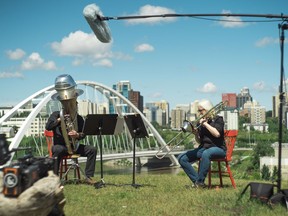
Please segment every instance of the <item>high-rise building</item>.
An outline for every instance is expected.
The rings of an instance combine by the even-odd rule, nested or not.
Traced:
[[[174,129],[178,129],[182,127],[183,125],[184,120],[188,120],[190,111],[190,104],[179,104],[175,106],[177,107],[176,108],[171,110],[171,128]]]
[[[146,106],[143,111],[144,114],[146,118],[149,122],[153,122],[152,111],[152,110],[147,108]]]
[[[103,112],[99,112],[99,110],[97,110],[97,104],[95,103],[93,103],[89,100],[79,100],[78,103],[78,113],[82,116],[87,116],[89,114],[95,114],[99,113],[104,114]]]
[[[145,104],[145,111],[144,111],[147,118],[150,122],[156,121],[159,125],[163,126],[169,124],[169,117],[170,119],[169,112],[169,104],[167,101],[163,100],[161,101],[153,102],[149,102]]]
[[[255,106],[251,108],[251,124],[264,124],[266,121],[266,111],[265,107],[261,106]]]
[[[277,100],[276,96],[273,96],[272,99],[272,117],[278,117],[278,107]]]
[[[170,114],[170,110],[169,103],[167,101],[163,100],[160,101],[156,102],[155,101],[155,105],[162,111],[164,120],[161,121],[164,122],[165,122],[164,125],[169,124]]]
[[[225,105],[229,108],[235,109],[237,107],[236,96],[237,98],[236,93],[223,93],[222,96],[222,102],[227,101],[227,105]]]
[[[245,123],[245,126],[247,130],[250,130],[250,128],[254,128],[256,130],[264,132],[268,132],[268,124],[264,122],[266,122],[266,109],[264,106],[260,106],[258,102],[256,101],[247,101],[244,105],[244,106],[243,110],[239,111],[240,113],[245,111],[248,115],[249,118],[250,116],[250,123]]]
[[[166,118],[166,113],[162,111],[164,110],[160,109],[157,109],[155,115],[156,113],[156,122],[158,122],[160,126],[164,126],[168,123],[166,123],[166,119],[165,116]]]
[[[113,85],[113,89],[120,93],[122,95],[132,103],[136,106],[139,111],[143,112],[143,107],[144,101],[143,97],[139,91],[135,91],[132,89],[130,81],[121,81]],[[127,113],[132,112],[132,111],[129,106],[121,106],[122,111]],[[109,108],[109,112],[111,113],[115,113],[114,107],[112,103],[110,101]],[[116,103],[121,104],[123,105],[124,104],[120,101],[122,100],[117,99]]]
[[[127,99],[129,99],[129,92],[131,89],[131,85],[130,81],[120,81],[116,84],[114,84],[112,88],[116,91],[120,93],[122,95]],[[115,113],[114,107],[110,102],[109,107],[109,113]],[[123,107],[124,111],[125,112],[129,112],[128,109],[127,105],[126,107]]]
[[[139,91],[135,91],[131,90],[129,92],[129,97],[128,99],[143,113],[143,95],[142,97]]]
[[[177,108],[176,109],[172,109],[171,112],[171,128],[174,129],[180,129],[183,125],[183,121],[185,120],[187,112],[186,113],[183,109]]]
[[[238,130],[238,112],[236,108],[233,112],[232,110],[222,111],[218,114],[223,117],[225,124],[224,129],[227,130]]]
[[[249,118],[250,116],[250,123],[253,124],[264,124],[266,120],[266,111],[265,107],[258,105],[260,104],[256,101],[247,101],[244,105],[243,109],[244,108],[248,113]]]
[[[250,94],[249,89],[248,87],[244,87],[240,90],[242,91],[237,95],[236,100],[236,105],[238,110],[243,109],[244,104],[248,101],[253,101],[253,99],[251,95]]]
[[[282,104],[282,118],[286,125],[286,128],[288,128],[288,95],[286,91],[287,91],[288,85],[288,79],[284,80],[286,81],[283,81],[284,92],[283,95],[281,93],[281,97],[283,96],[282,100],[281,102],[283,103],[280,103],[280,93],[277,94],[277,96],[273,96],[272,99],[272,117],[279,117],[280,105],[281,104]],[[280,87],[279,88],[280,90]]]
[[[124,96],[124,97],[128,99],[129,95],[129,91],[132,89],[131,86],[131,85],[130,81],[119,81],[118,83],[113,85],[113,89],[117,91]]]

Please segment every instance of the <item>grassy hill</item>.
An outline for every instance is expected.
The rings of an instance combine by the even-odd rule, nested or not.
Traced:
[[[136,188],[131,186],[131,175],[108,175],[104,178],[107,185],[101,189],[97,189],[92,186],[83,184],[66,184],[64,187],[64,192],[66,199],[65,214],[69,216],[87,216],[132,215],[156,216],[163,215],[167,216],[182,215],[203,215],[207,216],[232,215],[234,216],[239,215],[282,215],[287,214],[286,209],[280,205],[276,206],[272,209],[266,205],[253,201],[249,201],[249,189],[246,193],[238,202],[239,196],[243,189],[251,180],[236,179],[237,189],[233,189],[229,178],[224,176],[224,188],[219,188],[215,186],[219,183],[219,179],[215,177],[212,180],[213,188],[209,189],[187,189],[185,185],[191,184],[182,170],[178,175],[164,174],[142,174],[136,177],[136,183],[143,186]],[[287,185],[282,185],[282,188],[288,188]]]
[[[255,156],[255,150],[251,151],[234,151],[231,167],[237,188],[233,189],[229,177],[224,177],[224,188],[215,187],[219,184],[219,179],[215,174],[211,181],[214,186],[210,189],[188,189],[184,186],[191,184],[188,178],[182,170],[177,174],[151,174],[147,173],[136,176],[136,183],[144,186],[143,187],[135,188],[131,186],[131,175],[105,175],[105,182],[115,184],[100,189],[96,189],[92,186],[79,184],[79,185],[68,184],[64,186],[64,193],[67,200],[65,207],[65,214],[71,216],[77,215],[94,216],[125,215],[162,216],[187,215],[224,216],[229,215],[234,216],[241,215],[258,215],[265,216],[282,215],[287,214],[285,207],[278,205],[272,208],[264,204],[249,199],[249,189],[239,201],[240,193],[249,182],[259,182],[261,178],[260,170],[252,162]],[[270,145],[271,139],[267,139],[261,133],[261,138],[270,141],[262,144],[263,148]],[[271,149],[266,148],[264,152],[260,152],[262,156],[268,153],[272,155]],[[288,183],[282,180],[282,188],[288,188]],[[96,180],[99,180],[99,175],[96,175]],[[243,143],[247,143],[247,140],[243,139]]]

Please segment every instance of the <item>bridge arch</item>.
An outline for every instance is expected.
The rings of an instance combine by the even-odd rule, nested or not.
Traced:
[[[103,100],[107,100],[112,106],[115,112],[120,117],[133,113],[136,113],[140,115],[145,125],[149,135],[148,142],[149,148],[151,139],[153,142],[153,149],[163,148],[163,151],[170,151],[166,144],[166,143],[157,131],[138,108],[126,98],[118,92],[111,88],[99,83],[92,81],[76,81],[78,88],[84,89],[84,94],[78,97],[81,99],[98,103],[99,103],[99,96]],[[9,126],[9,120],[21,109],[26,105],[32,101],[35,106],[30,109],[25,108],[25,111],[29,113],[19,128],[15,136],[9,139],[10,143],[9,148],[11,150],[19,147],[21,141],[33,121],[46,106],[47,114],[50,115],[49,110],[52,112],[48,105],[52,101],[51,96],[56,92],[53,84],[36,92],[19,103],[3,116],[0,119],[0,127]],[[103,145],[106,150],[112,149],[116,150],[120,148],[125,152],[131,152],[132,144],[132,138],[127,129],[117,138],[110,138],[107,142],[105,137]],[[173,154],[167,154],[173,165],[178,165],[178,161]],[[98,139],[93,138],[95,142],[92,144],[99,148]],[[39,150],[40,155],[41,151],[36,141],[34,142]],[[139,151],[144,150],[142,147],[136,150]],[[40,136],[43,136],[43,133],[39,133]],[[14,155],[12,152],[11,160]],[[92,115],[96,113],[88,113]]]

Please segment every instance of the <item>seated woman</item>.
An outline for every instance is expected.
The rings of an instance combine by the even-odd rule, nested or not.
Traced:
[[[214,117],[212,112],[211,114],[205,116],[205,118],[201,118],[196,128],[193,129],[193,133],[197,142],[200,143],[198,147],[192,150],[189,150],[179,155],[178,158],[179,163],[189,178],[192,182],[192,187],[201,188],[207,187],[204,182],[209,170],[211,161],[209,159],[222,158],[226,156],[226,146],[224,140],[224,122],[223,117],[216,115]],[[208,100],[203,100],[198,103],[198,111],[201,116],[205,115],[209,110],[213,108],[212,103]],[[192,164],[198,161],[201,157],[199,173],[192,167]]]

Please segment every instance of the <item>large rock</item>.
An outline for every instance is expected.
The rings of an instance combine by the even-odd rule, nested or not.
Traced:
[[[14,216],[18,215],[25,216],[47,216],[53,211],[54,215],[65,215],[63,210],[65,203],[65,199],[63,190],[63,186],[61,186],[59,177],[51,171],[47,177],[41,179],[36,182],[30,187],[23,192],[16,198],[5,197],[3,193],[3,182],[2,184],[3,177],[3,173],[0,173],[0,216]]]

